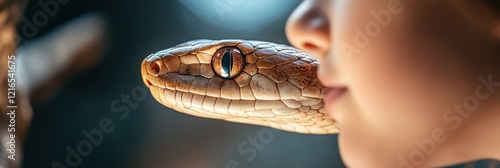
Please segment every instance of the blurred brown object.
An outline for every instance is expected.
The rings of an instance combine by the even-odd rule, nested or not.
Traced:
[[[24,4],[24,0],[0,0],[0,81],[0,113],[0,138],[1,142],[0,149],[0,167],[12,168],[19,167],[22,160],[22,146],[25,141],[26,135],[29,128],[32,115],[30,99],[45,100],[50,98],[54,91],[66,81],[77,73],[89,68],[97,62],[101,57],[103,53],[105,44],[104,34],[105,28],[105,23],[103,17],[98,14],[93,14],[85,15],[72,21],[44,36],[33,40],[27,45],[22,47],[16,52],[17,48],[16,33],[16,25],[21,17]],[[14,102],[10,104],[8,96],[9,88],[15,88]],[[9,86],[8,82],[9,78],[15,78],[15,87]],[[9,130],[9,124],[12,124],[12,117],[15,121],[15,130]],[[15,64],[15,68],[8,69],[9,60],[11,64]],[[7,142],[15,140],[14,146]],[[8,106],[18,106],[15,108],[8,108]],[[9,70],[15,70],[11,74]],[[9,152],[8,148],[14,148]],[[16,110],[13,115],[12,110]]]
[[[7,67],[8,57],[15,52],[17,44],[16,37],[16,25],[20,19],[24,8],[24,0],[0,0],[0,78],[0,102],[0,138],[2,141],[0,147],[0,167],[18,167],[20,166],[22,151],[21,145],[25,138],[26,130],[28,128],[31,115],[31,110],[27,99],[24,98],[20,95],[16,95],[16,103],[20,108],[16,109],[17,119],[16,131],[15,144],[16,149],[15,160],[9,159],[7,155],[11,154],[6,150],[8,146],[6,142],[8,141],[10,133],[8,132],[9,116],[5,115],[10,111],[7,108],[8,103],[7,94],[7,77],[8,65]]]
[[[31,101],[44,101],[50,99],[55,92],[69,79],[73,78],[77,74],[96,64],[100,59],[105,49],[106,43],[105,35],[106,23],[102,15],[95,13],[88,13],[74,19],[55,29],[43,36],[32,40],[28,44],[20,46],[16,54],[16,61],[18,68],[17,74],[20,81],[17,87],[24,92],[28,93]]]

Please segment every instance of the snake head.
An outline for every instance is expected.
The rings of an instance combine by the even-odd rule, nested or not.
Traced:
[[[241,123],[265,126],[293,132],[316,134],[329,134],[338,132],[335,122],[327,117],[323,112],[323,99],[326,88],[318,81],[316,73],[320,62],[308,54],[289,46],[259,41],[237,40],[195,40],[183,43],[168,49],[162,50],[147,56],[143,61],[141,67],[143,81],[149,88],[154,98],[163,105],[180,112],[201,117],[219,119]]]

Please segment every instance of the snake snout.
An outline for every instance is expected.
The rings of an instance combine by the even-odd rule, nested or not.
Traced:
[[[162,60],[160,59],[147,59],[147,58],[143,60],[141,70],[144,84],[149,87],[154,84],[149,80],[154,80],[154,77],[156,77],[167,73],[167,69]]]
[[[152,84],[149,79],[149,75],[150,76],[147,71],[146,66],[147,68],[147,61],[148,63],[147,59],[144,59],[141,64],[141,73],[142,79],[144,83],[147,87],[150,87]]]

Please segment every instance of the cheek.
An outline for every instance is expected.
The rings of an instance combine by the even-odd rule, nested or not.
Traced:
[[[461,98],[467,97],[468,91],[474,91],[476,75],[470,70],[464,71],[463,66],[468,63],[457,56],[457,52],[443,48],[436,48],[444,37],[430,32],[424,32],[416,37],[414,29],[408,21],[412,14],[403,12],[398,15],[394,15],[389,26],[382,28],[376,36],[370,37],[364,32],[356,32],[358,28],[363,31],[364,27],[374,19],[367,11],[367,14],[345,13],[345,22],[338,22],[334,29],[335,52],[337,57],[328,63],[335,65],[340,78],[348,84],[349,90],[348,95],[338,108],[340,119],[342,123],[342,132],[339,136],[339,141],[342,157],[350,167],[370,167],[370,163],[379,163],[386,160],[388,165],[397,162],[398,155],[405,155],[416,148],[415,140],[429,137],[432,131],[437,128],[449,128],[450,123],[446,123],[443,119],[443,113]],[[356,45],[363,36],[368,36],[369,44],[362,46]],[[429,23],[421,23],[421,25],[434,25]],[[366,11],[380,9],[376,7]],[[358,13],[363,9],[353,10]],[[346,48],[346,44],[353,48]]]
[[[426,52],[416,44],[411,44],[412,40],[407,38],[411,33],[399,31],[404,25],[404,12],[391,16],[390,25],[384,27],[373,17],[370,11],[387,10],[386,3],[375,3],[367,5],[355,4],[360,2],[350,2],[349,6],[356,7],[347,13],[338,14],[346,17],[334,24],[335,58],[329,62],[335,65],[340,78],[348,84],[349,92],[352,96],[353,105],[357,107],[360,114],[354,118],[358,120],[363,119],[364,124],[375,130],[387,130],[399,124],[406,124],[411,125],[418,124],[423,120],[428,121],[432,118],[436,118],[437,114],[430,117],[429,113],[435,113],[429,108],[438,108],[441,103],[429,104],[429,100],[433,99],[433,94],[440,94],[440,88],[435,85],[440,77],[437,72],[441,69],[439,64],[441,60],[437,60],[433,53]],[[440,97],[434,97],[437,101]]]
[[[393,15],[390,24],[386,28],[379,25],[380,30],[371,37],[369,30],[363,28],[372,23],[376,24],[371,14],[361,15],[347,14],[349,21],[338,25],[339,32],[335,33],[336,48],[337,58],[330,63],[336,62],[337,70],[341,79],[347,83],[353,104],[358,109],[359,115],[351,118],[362,119],[371,129],[380,131],[393,130],[394,135],[387,133],[391,136],[397,136],[406,132],[412,132],[417,137],[426,134],[429,129],[443,125],[442,116],[446,109],[458,100],[457,98],[465,97],[469,91],[473,91],[477,75],[471,67],[466,67],[468,62],[455,49],[448,49],[442,44],[453,45],[448,41],[443,41],[448,37],[429,31],[418,31],[413,28],[415,23],[409,21],[420,14],[404,11],[397,15]],[[421,25],[436,25],[422,21]],[[446,28],[434,27],[438,30]],[[367,45],[360,45],[364,41]]]

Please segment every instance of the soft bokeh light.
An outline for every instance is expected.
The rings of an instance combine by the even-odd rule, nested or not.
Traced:
[[[282,17],[288,14],[290,10],[294,8],[296,4],[286,0],[277,0],[273,1],[263,0],[255,0],[251,1],[235,0],[178,0],[187,10],[189,12],[201,20],[207,23],[218,27],[222,29],[247,32],[255,32],[262,31],[265,25],[271,24],[281,17]]]

